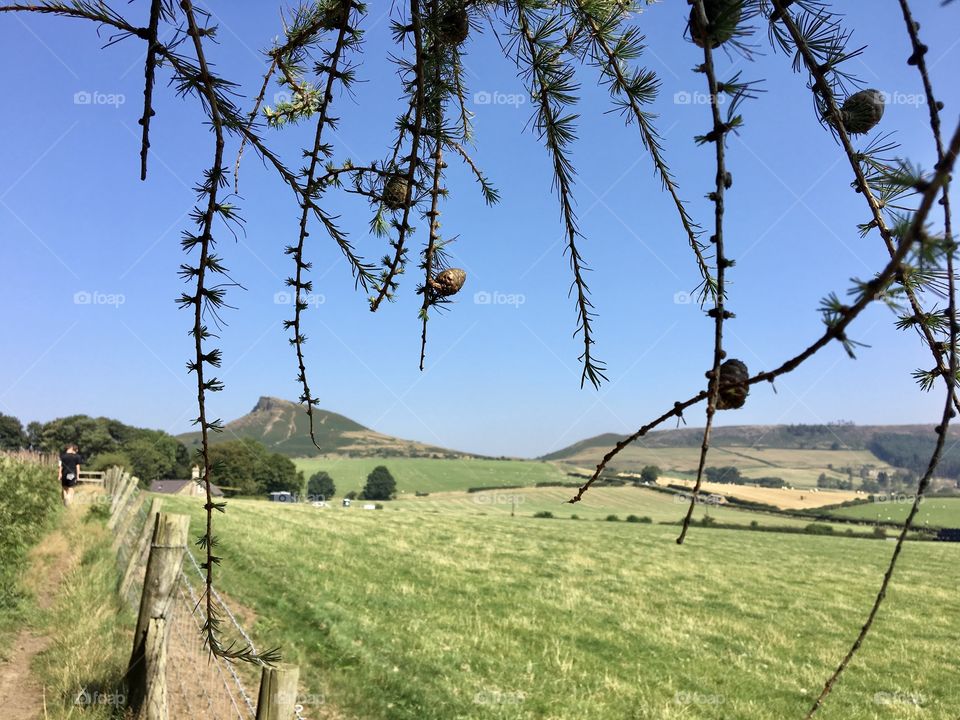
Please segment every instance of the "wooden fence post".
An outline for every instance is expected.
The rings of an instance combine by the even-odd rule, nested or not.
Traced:
[[[138,715],[150,692],[151,683],[163,681],[148,674],[148,664],[146,660],[147,633],[151,620],[157,618],[167,618],[179,577],[189,529],[189,515],[159,513],[156,518],[141,598],[131,657],[127,673],[129,692],[129,708],[133,710],[134,716]]]
[[[156,518],[162,506],[162,498],[153,498],[149,511],[137,542],[131,552],[120,586],[120,596],[125,598],[134,578],[134,574],[140,562],[140,558],[145,554],[156,523]]]
[[[107,524],[108,530],[113,530],[124,516],[124,512],[127,506],[137,489],[138,481],[137,477],[131,477],[124,489],[116,506],[112,515]]]
[[[142,717],[146,720],[168,720],[166,673],[166,636],[166,620],[162,618],[150,618],[145,639],[144,660],[147,679],[146,695]]]
[[[119,473],[111,493],[110,515],[113,516],[120,499],[128,484],[129,476],[127,473]]]
[[[282,664],[274,667],[263,667],[262,672],[258,698],[256,720],[292,720],[298,692],[299,666]]]
[[[111,467],[107,469],[104,478],[104,490],[107,495],[111,495],[114,479],[115,467]]]
[[[130,530],[134,520],[138,517],[140,509],[144,503],[144,495],[138,492],[129,505],[120,522],[117,524],[115,536],[111,548],[112,552],[116,554]]]

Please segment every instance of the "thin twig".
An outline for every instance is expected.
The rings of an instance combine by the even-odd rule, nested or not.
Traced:
[[[713,128],[712,136],[715,147],[715,162],[716,168],[715,189],[711,196],[715,206],[715,227],[712,239],[716,248],[717,270],[717,291],[714,298],[714,342],[713,363],[709,378],[705,425],[701,444],[697,474],[689,505],[676,543],[682,544],[688,531],[699,495],[709,448],[710,437],[720,392],[720,370],[725,354],[723,347],[723,326],[729,312],[725,310],[725,274],[727,263],[724,251],[724,237],[723,228],[727,171],[725,160],[725,146],[728,129],[720,116],[719,101],[720,93],[713,60],[712,44],[709,38],[703,43],[704,61],[703,69],[708,81]],[[695,11],[699,14],[702,27],[707,28],[709,24],[703,0],[694,0]]]
[[[146,59],[145,64],[144,103],[143,115],[140,120],[142,127],[141,152],[141,181],[146,180],[148,150],[150,145],[149,138],[149,131],[151,119],[155,113],[152,107],[152,97],[155,77],[156,51],[158,28],[162,7],[162,0],[152,0],[149,20]]]
[[[410,24],[414,39],[415,55],[415,63],[414,67],[416,88],[415,95],[414,123],[411,133],[411,147],[407,171],[405,176],[406,182],[405,194],[402,211],[402,217],[398,230],[398,239],[393,242],[395,253],[380,284],[376,296],[370,300],[370,311],[375,312],[383,300],[389,296],[395,283],[395,278],[402,267],[405,250],[405,241],[410,229],[408,222],[412,207],[424,112],[424,52],[419,0],[410,0],[411,19]]]
[[[302,312],[308,305],[301,297],[301,292],[305,291],[309,293],[312,289],[312,283],[303,281],[303,274],[311,266],[303,260],[305,241],[308,236],[308,224],[311,205],[305,202],[301,207],[297,245],[291,248],[296,268],[292,284],[295,289],[294,318],[286,323],[287,328],[294,330],[291,342],[295,347],[298,366],[298,378],[303,390],[300,400],[305,404],[309,423],[309,435],[312,443],[318,450],[323,451],[316,439],[313,409],[317,401],[312,395],[309,386],[303,348],[306,339],[301,330]],[[350,31],[349,24],[350,14],[349,10],[343,14],[335,46],[324,69],[327,75],[326,83],[317,121],[312,150],[309,152],[310,160],[306,175],[305,194],[311,198],[316,191],[315,175],[320,164],[320,155],[322,151],[322,136],[328,121],[328,109],[333,96],[333,85],[338,76],[338,68],[347,35]]]
[[[571,291],[576,290],[579,321],[577,332],[582,332],[584,349],[580,359],[583,363],[581,388],[588,378],[596,388],[606,378],[604,365],[593,358],[591,323],[593,305],[589,298],[589,290],[584,278],[585,264],[577,246],[577,238],[581,237],[572,197],[573,170],[568,157],[562,152],[573,136],[570,126],[572,117],[559,118],[553,102],[559,103],[572,87],[572,75],[559,61],[560,51],[543,47],[530,25],[526,9],[517,4],[517,28],[528,56],[531,92],[538,105],[537,125],[553,158],[554,180],[561,205],[571,269],[574,276]]]

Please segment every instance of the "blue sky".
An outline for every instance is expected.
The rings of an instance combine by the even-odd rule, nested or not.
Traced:
[[[697,285],[697,270],[668,197],[662,193],[635,127],[625,127],[589,67],[581,72],[580,131],[573,153],[579,173],[575,189],[595,309],[595,353],[608,364],[610,383],[580,389],[575,304],[567,295],[570,277],[548,155],[529,125],[532,109],[517,75],[488,28],[471,36],[466,60],[476,135],[475,159],[502,193],[501,205],[488,209],[467,172],[452,161],[441,223],[468,281],[449,312],[431,320],[426,373],[420,373],[415,260],[394,302],[371,314],[338,250],[322,232],[314,231],[307,247],[317,297],[305,317],[311,385],[322,405],[386,433],[476,452],[534,457],[599,432],[629,432],[700,389],[712,355],[712,323],[694,303],[675,302]],[[180,236],[195,198],[191,189],[212,157],[212,140],[195,102],[176,99],[160,70],[148,181],[138,179],[143,46],[131,39],[101,50],[109,35],[79,21],[8,15],[0,16],[0,80],[8,110],[0,115],[0,259],[6,342],[0,372],[0,411],[30,421],[84,412],[175,432],[190,430],[196,388],[183,367],[191,352],[189,312],[178,310]],[[732,259],[727,350],[755,371],[772,368],[823,331],[816,306],[829,291],[845,292],[852,275],[867,277],[886,260],[879,236],[860,239],[854,225],[867,219],[865,203],[849,187],[851,172],[838,147],[814,119],[812,97],[786,58],[768,49],[765,30],[756,37],[764,53],[751,62],[717,53],[721,78],[741,69],[745,80],[764,79],[765,93],[744,105],[745,129],[728,144],[734,184],[728,196],[727,250]],[[282,248],[296,239],[297,208],[278,179],[247,149],[238,203],[247,227],[238,241],[221,231],[218,250],[243,289],[230,290],[222,341],[226,390],[207,401],[212,414],[228,420],[247,412],[261,394],[296,399],[295,359],[281,325],[292,309],[274,300],[291,268]],[[860,316],[850,336],[869,345],[854,362],[833,345],[772,388],[756,387],[744,409],[719,415],[722,424],[799,422],[932,423],[942,404],[939,393],[922,395],[908,374],[931,361],[916,336],[895,331],[891,312],[876,306]],[[664,83],[654,107],[671,166],[696,219],[711,226],[712,149],[691,141],[710,125],[702,75],[691,72],[702,51],[682,39],[688,5],[674,1],[655,5],[635,19],[649,39],[644,62]],[[904,62],[910,51],[897,4],[844,3],[855,44],[870,45],[853,67],[867,85],[889,93],[882,129],[895,132],[903,154],[929,168],[934,162],[918,74]],[[385,7],[371,3],[364,58],[354,96],[337,95],[336,159],[366,162],[385,156],[399,105],[399,82],[386,57],[394,51]],[[208,3],[221,29],[209,59],[249,97],[256,92],[266,65],[262,52],[281,27],[276,3]],[[960,104],[957,7],[914,3],[949,127]],[[331,201],[362,255],[376,262],[386,245],[368,234],[369,206],[352,196]],[[305,126],[266,135],[293,167],[313,128]],[[687,413],[690,425],[702,425],[702,407]],[[132,18],[144,8],[120,4]]]

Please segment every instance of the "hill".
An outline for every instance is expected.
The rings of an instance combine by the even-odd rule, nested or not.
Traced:
[[[870,475],[897,468],[917,475],[922,472],[934,447],[935,437],[931,425],[904,425],[860,426],[844,423],[824,425],[752,425],[719,427],[714,429],[711,440],[711,465],[734,465],[750,477],[777,476],[797,486],[812,486],[821,472],[830,475],[844,474],[850,468],[856,473],[866,466]],[[635,471],[647,464],[654,464],[664,470],[685,473],[696,469],[703,428],[682,428],[652,432],[624,449],[612,463],[617,471]],[[580,441],[540,458],[581,468],[592,468],[623,436],[607,433]],[[938,469],[938,477],[960,479],[960,443],[950,442]],[[960,430],[951,429],[952,439],[960,441]]]
[[[933,438],[933,425],[859,425],[839,423],[835,424],[791,425],[751,425],[715,427],[712,432],[711,446],[763,448],[826,450],[867,450],[877,435],[905,435]],[[654,448],[700,447],[703,431],[702,427],[686,427],[678,429],[653,431],[636,442],[638,446]],[[543,456],[547,460],[565,460],[595,448],[605,452],[623,438],[623,434],[605,433],[581,441]],[[953,428],[951,434],[960,440],[960,430]]]
[[[309,420],[302,406],[297,403],[264,395],[259,399],[251,412],[225,424],[224,432],[211,436],[214,443],[237,439],[252,438],[264,444],[272,451],[292,457],[308,457],[326,453],[357,457],[463,457],[464,453],[378,433],[342,415],[318,408],[314,410],[314,428],[319,450],[312,443],[309,436]],[[199,431],[179,435],[178,439],[192,449],[200,445]]]

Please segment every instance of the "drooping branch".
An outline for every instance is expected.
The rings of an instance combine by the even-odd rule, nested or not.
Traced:
[[[673,202],[690,246],[694,253],[701,278],[703,300],[714,299],[717,291],[716,283],[703,252],[706,246],[698,239],[703,231],[693,220],[680,195],[676,181],[664,158],[662,139],[653,123],[654,116],[642,106],[654,101],[661,85],[654,72],[643,69],[632,70],[626,65],[627,58],[637,57],[643,52],[642,37],[636,27],[629,28],[621,34],[617,34],[619,11],[615,11],[605,18],[595,15],[594,4],[581,0],[573,0],[572,8],[578,20],[588,31],[591,44],[590,53],[593,64],[600,69],[602,81],[607,85],[616,105],[626,115],[628,125],[632,120],[637,123],[643,145],[653,160],[655,172]]]
[[[285,322],[285,328],[294,331],[290,341],[295,347],[298,366],[298,379],[302,388],[300,400],[305,406],[309,424],[309,433],[311,441],[318,450],[323,450],[316,441],[313,410],[318,401],[312,394],[309,385],[303,347],[306,338],[302,330],[302,314],[308,305],[302,294],[312,292],[312,282],[304,279],[304,274],[310,269],[310,263],[304,262],[304,247],[307,236],[311,205],[305,202],[301,206],[298,238],[295,246],[290,246],[286,250],[293,258],[295,265],[295,276],[287,280],[288,284],[295,289],[294,318]],[[325,155],[323,143],[323,132],[329,121],[328,109],[333,97],[334,82],[342,76],[339,66],[343,52],[352,31],[349,25],[351,14],[348,1],[347,10],[342,13],[335,45],[321,68],[327,77],[318,114],[312,149],[306,153],[310,159],[304,182],[305,192],[309,198],[319,194],[315,183],[321,155]],[[357,279],[366,287],[366,277],[360,274]]]
[[[202,480],[205,491],[206,528],[199,542],[205,550],[205,561],[200,565],[205,574],[205,614],[204,629],[207,646],[212,655],[258,663],[270,663],[280,658],[276,650],[260,654],[248,647],[223,646],[219,638],[219,610],[215,605],[213,591],[213,568],[221,559],[213,553],[217,542],[213,532],[212,518],[214,510],[223,511],[224,503],[213,503],[211,481],[210,432],[221,429],[220,421],[207,421],[206,393],[220,391],[224,385],[215,378],[205,379],[205,366],[220,367],[220,350],[207,351],[204,342],[211,336],[203,320],[204,308],[210,303],[214,308],[222,304],[222,290],[207,287],[207,273],[225,273],[224,269],[213,252],[214,241],[212,228],[215,217],[232,218],[231,211],[218,200],[218,192],[227,182],[223,161],[224,147],[223,120],[204,52],[202,40],[203,32],[198,25],[191,0],[181,0],[180,6],[188,21],[188,36],[193,40],[199,72],[195,78],[182,78],[182,82],[195,82],[206,97],[215,137],[214,158],[201,189],[201,197],[206,197],[206,206],[198,216],[199,234],[185,236],[184,248],[188,251],[199,245],[200,255],[196,268],[184,267],[183,273],[194,276],[196,291],[192,298],[182,298],[193,305],[194,321],[191,333],[193,337],[195,354],[190,366],[197,379],[198,426],[201,434]]]
[[[577,246],[577,239],[581,237],[572,194],[574,168],[566,150],[575,138],[575,115],[561,116],[562,109],[576,101],[573,71],[561,58],[562,49],[550,40],[561,27],[560,19],[554,16],[543,21],[534,29],[530,13],[523,3],[518,3],[516,9],[516,31],[519,36],[518,55],[526,69],[529,91],[536,105],[535,125],[552,157],[554,181],[560,203],[570,264],[573,276],[570,293],[576,293],[578,324],[575,333],[582,333],[584,349],[579,359],[583,364],[581,387],[589,380],[596,388],[606,378],[604,364],[593,356],[592,347],[594,343],[591,324],[594,313],[585,279],[586,265]]]

